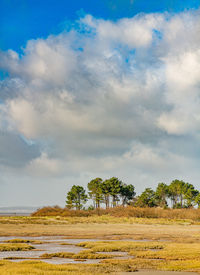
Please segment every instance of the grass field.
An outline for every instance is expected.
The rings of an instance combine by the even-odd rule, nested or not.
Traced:
[[[34,246],[34,240],[31,241],[31,236],[64,236],[70,239],[77,238],[100,239],[96,242],[88,241],[78,245],[87,249],[77,254],[62,253],[42,255],[47,258],[56,257],[66,257],[77,259],[102,259],[100,264],[71,264],[55,265],[37,261],[11,262],[7,260],[0,261],[0,274],[4,275],[11,274],[42,274],[46,275],[69,274],[107,274],[105,273],[118,274],[122,271],[135,271],[141,269],[168,270],[181,271],[195,271],[200,273],[200,225],[192,220],[147,218],[133,218],[102,216],[93,216],[89,217],[0,217],[0,236],[15,236],[16,240],[8,241],[0,245],[0,251],[2,246],[7,247],[16,247],[14,248]],[[116,252],[127,252],[132,258],[127,260],[123,259],[116,259],[103,253]],[[29,236],[29,240],[24,240],[22,236]],[[143,240],[138,242],[134,242],[128,239]],[[107,238],[108,241],[102,240]]]
[[[195,223],[189,220],[172,219],[174,220],[151,218],[121,218],[106,216],[94,216],[90,217],[70,217],[66,218],[56,217],[0,217],[0,236],[14,236],[18,237],[23,236],[32,236],[59,235],[66,236],[70,238],[92,238],[115,239],[125,239],[129,238],[136,239],[145,239],[158,240],[162,239],[173,240],[180,242],[185,241],[200,241],[200,227],[198,223]]]

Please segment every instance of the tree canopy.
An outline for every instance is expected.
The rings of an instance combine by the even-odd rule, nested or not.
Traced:
[[[93,201],[93,206],[90,206],[90,209],[96,209],[100,208],[103,203],[105,208],[114,207],[121,205],[123,206],[128,205],[132,205],[136,207],[160,207],[164,208],[169,207],[169,205],[173,208],[190,208],[196,205],[200,208],[200,193],[195,188],[192,184],[176,179],[174,180],[168,185],[162,182],[158,184],[155,191],[151,188],[146,188],[140,195],[136,197],[135,189],[134,185],[130,184],[128,185],[116,177],[112,177],[108,179],[104,180],[99,177],[91,180],[87,185],[88,189],[88,195],[86,194],[86,190],[81,186],[77,185],[73,185],[71,189],[67,194],[66,207],[70,208],[81,209],[86,202],[90,199]]]
[[[75,210],[80,210],[83,206],[84,203],[86,203],[87,199],[86,191],[85,190],[82,186],[74,185],[73,185],[71,189],[68,193],[67,195],[66,206],[71,209],[75,207],[77,209]]]

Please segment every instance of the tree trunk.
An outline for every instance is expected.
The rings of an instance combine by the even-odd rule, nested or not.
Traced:
[[[180,197],[181,201],[181,208],[183,208],[183,195],[181,193]]]
[[[109,194],[108,196],[106,193],[105,198],[106,209],[109,208]]]

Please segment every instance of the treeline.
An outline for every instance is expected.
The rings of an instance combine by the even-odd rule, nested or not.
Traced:
[[[116,177],[113,177],[104,181],[100,178],[96,178],[90,181],[87,186],[88,188],[88,194],[82,186],[77,185],[73,185],[70,191],[67,193],[66,206],[69,209],[74,209],[78,210],[85,209],[84,206],[89,199],[92,199],[93,205],[89,206],[87,210],[99,209],[102,207],[107,209],[112,207],[113,208],[120,205],[125,206],[129,205],[131,206],[144,208],[147,207],[157,207],[168,208],[170,204],[170,206],[175,209],[180,208],[192,208],[197,205],[200,209],[200,192],[194,188],[194,186],[181,180],[174,180],[168,185],[164,183],[159,183],[155,191],[151,188],[147,188],[138,196],[136,197],[135,188],[132,184],[128,185],[124,183]]]

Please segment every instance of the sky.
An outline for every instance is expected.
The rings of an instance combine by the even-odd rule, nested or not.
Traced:
[[[60,1],[50,0],[46,1],[32,0],[0,0],[0,191],[0,206],[32,206],[57,205],[64,206],[66,194],[74,183],[86,187],[88,182],[95,177],[106,179],[114,176],[126,183],[134,185],[138,194],[148,187],[155,189],[159,182],[170,183],[174,178],[192,183],[195,187],[200,189],[200,57],[200,1],[193,0],[177,1],[110,0]]]

